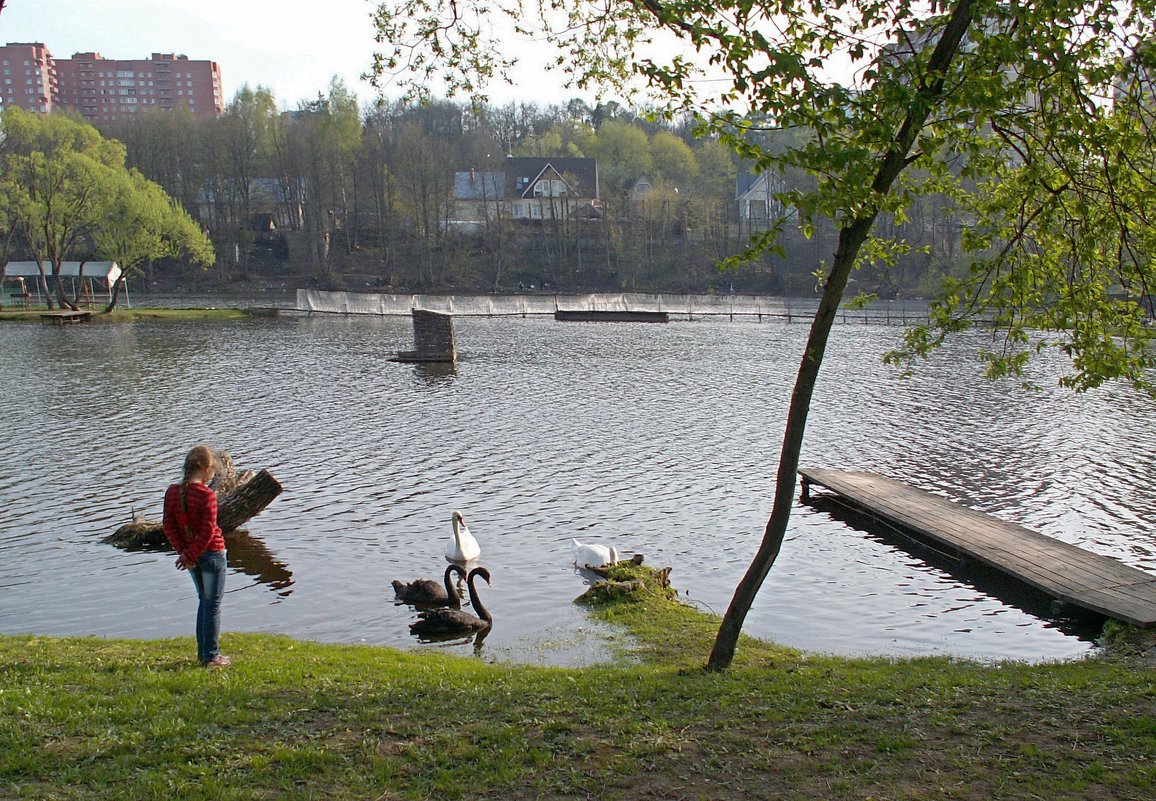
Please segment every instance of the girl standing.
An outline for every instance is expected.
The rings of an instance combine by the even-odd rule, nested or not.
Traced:
[[[196,637],[200,664],[207,667],[227,666],[230,660],[219,651],[220,613],[226,570],[225,544],[222,532],[217,523],[217,498],[215,492],[207,486],[215,474],[215,455],[209,447],[197,444],[185,457],[182,482],[168,486],[164,499],[163,528],[165,535],[178,554],[177,569],[187,569],[193,580],[198,598]]]

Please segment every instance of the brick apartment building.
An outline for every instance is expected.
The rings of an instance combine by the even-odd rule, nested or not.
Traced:
[[[14,105],[29,111],[48,112],[59,109],[74,109],[90,122],[102,122],[150,111],[171,111],[184,106],[198,118],[214,117],[223,114],[224,104],[219,64],[211,61],[190,59],[184,55],[153,53],[149,59],[126,60],[108,59],[95,52],[77,53],[69,59],[54,59],[45,45],[38,43],[10,43],[0,47],[0,108]]]
[[[34,112],[50,112],[56,107],[59,90],[53,59],[46,46],[39,43],[10,43],[0,48],[0,108],[15,106]]]

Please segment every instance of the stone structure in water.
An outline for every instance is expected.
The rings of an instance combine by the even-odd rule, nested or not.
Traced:
[[[456,346],[452,315],[414,308],[412,312],[415,350],[398,352],[394,360],[404,362],[454,362],[456,358]]]

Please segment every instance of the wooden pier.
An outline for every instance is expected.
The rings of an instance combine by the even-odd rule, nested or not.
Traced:
[[[1135,625],[1148,627],[1156,624],[1156,575],[1127,565],[1111,557],[1097,554],[961,505],[878,474],[827,469],[800,468],[803,498],[807,502],[813,484],[825,488],[841,503],[902,528],[935,547],[975,561],[1015,579],[1061,602]]]
[[[40,318],[42,323],[61,325],[71,324],[81,322],[89,322],[92,317],[92,312],[83,310],[77,311],[66,310],[41,313]]]
[[[595,310],[556,310],[554,316],[556,321],[565,322],[638,322],[661,323],[669,322],[669,313],[664,311]]]

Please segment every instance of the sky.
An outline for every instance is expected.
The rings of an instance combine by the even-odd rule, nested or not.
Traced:
[[[310,100],[327,91],[331,79],[336,75],[366,104],[377,95],[360,76],[370,69],[375,46],[369,15],[375,4],[366,0],[128,0],[8,0],[0,17],[0,42],[42,42],[56,58],[68,58],[77,52],[97,52],[109,59],[148,59],[153,52],[183,54],[192,59],[218,62],[226,100],[244,85],[268,87],[283,108],[295,108],[299,101]],[[517,99],[545,104],[560,103],[579,93],[563,88],[559,81],[536,77],[513,88],[495,85],[489,93],[493,102],[502,103]]]

